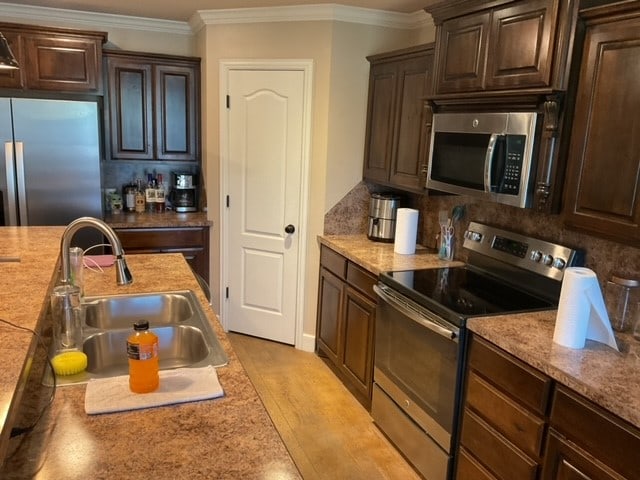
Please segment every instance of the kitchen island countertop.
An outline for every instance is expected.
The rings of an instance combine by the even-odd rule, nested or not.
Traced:
[[[85,385],[58,387],[53,404],[49,407],[33,432],[15,438],[8,443],[8,456],[0,476],[4,478],[63,478],[68,479],[145,478],[151,475],[156,479],[199,478],[301,478],[271,420],[183,257],[178,254],[128,255],[127,260],[135,282],[129,286],[116,286],[114,268],[107,268],[104,273],[86,272],[85,295],[95,295],[150,292],[183,289],[194,290],[229,358],[229,364],[216,370],[225,395],[219,399],[119,413],[88,416],[84,410]],[[0,317],[33,329],[44,317],[47,295],[55,267],[62,227],[7,227],[0,229],[0,256],[18,255],[22,262],[0,265],[7,272],[11,268],[11,281],[3,274]],[[48,389],[32,378],[26,387],[37,385],[36,394],[21,396],[21,375],[35,344],[29,335],[2,326],[0,352],[4,372],[0,379],[4,404],[3,439],[14,420],[22,424],[49,395]]]

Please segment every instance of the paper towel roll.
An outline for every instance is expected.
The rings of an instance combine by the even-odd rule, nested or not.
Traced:
[[[617,345],[609,321],[601,290],[595,273],[591,269],[580,267],[573,267],[565,269],[561,290],[554,332],[553,341],[560,345],[575,349],[584,348],[586,339],[590,339],[605,343],[617,350]]]
[[[396,221],[396,226],[394,244],[394,252],[400,254],[414,254],[416,248],[417,228],[419,213],[417,209],[404,208],[400,208],[397,210]]]

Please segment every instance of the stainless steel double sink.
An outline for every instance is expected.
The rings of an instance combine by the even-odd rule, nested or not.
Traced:
[[[227,364],[228,359],[198,300],[192,291],[170,291],[157,293],[131,294],[95,297],[85,297],[82,302],[84,311],[82,348],[89,360],[85,371],[75,375],[56,376],[56,385],[64,385],[84,383],[93,378],[101,378],[128,374],[128,360],[126,350],[126,339],[133,331],[133,323],[140,320],[148,320],[152,331],[159,337],[159,361],[161,370],[183,367],[220,366]],[[45,384],[52,384],[52,377],[45,377]]]

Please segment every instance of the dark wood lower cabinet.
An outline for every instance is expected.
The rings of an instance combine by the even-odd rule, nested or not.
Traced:
[[[189,227],[187,228],[146,228],[114,229],[119,238],[126,253],[136,254],[155,253],[182,253],[194,272],[200,276],[208,285],[209,281],[209,227]]]
[[[456,471],[456,480],[510,480],[514,479],[547,480],[640,480],[640,430],[564,386],[553,382],[549,377],[483,339],[472,334],[469,343],[469,360],[466,374],[462,424]]]
[[[316,335],[316,352],[326,359],[328,364],[345,385],[368,410],[371,404],[373,381],[374,329],[376,303],[372,288],[377,281],[377,277],[325,246],[322,246],[319,286]]]
[[[624,478],[614,472],[590,455],[571,442],[565,439],[551,428],[547,448],[547,455],[544,472],[542,476],[543,480],[620,480]]]

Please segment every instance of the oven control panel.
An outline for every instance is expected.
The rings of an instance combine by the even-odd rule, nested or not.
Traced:
[[[564,269],[571,266],[576,266],[582,264],[582,256],[580,251],[560,245],[482,224],[475,222],[471,222],[464,236],[464,248],[468,249],[530,271],[561,281],[563,277]]]

